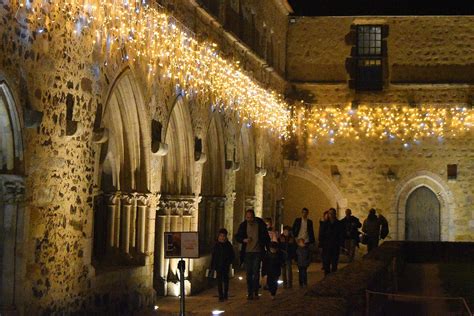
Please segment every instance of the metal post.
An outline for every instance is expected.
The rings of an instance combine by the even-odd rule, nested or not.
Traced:
[[[184,316],[185,314],[185,283],[184,276],[185,266],[185,262],[182,258],[178,263],[178,268],[180,275],[180,316]]]

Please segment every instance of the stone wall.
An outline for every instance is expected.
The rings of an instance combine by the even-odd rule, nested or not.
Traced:
[[[287,74],[289,80],[302,82],[344,82],[348,80],[346,60],[350,57],[352,48],[356,42],[355,32],[350,26],[360,24],[373,24],[386,25],[388,29],[387,42],[388,77],[390,82],[419,83],[432,83],[473,82],[472,69],[474,62],[474,41],[471,30],[474,24],[474,18],[469,16],[461,17],[374,17],[370,18],[360,17],[294,17],[295,22],[288,25]]]
[[[139,170],[147,176],[137,178],[138,184],[130,185],[123,194],[160,194],[164,149],[152,153],[152,135],[145,134],[154,119],[163,126],[158,143],[164,143],[167,127],[179,92],[172,83],[159,74],[155,78],[147,79],[146,64],[126,60],[118,53],[105,58],[100,48],[93,45],[93,36],[87,32],[73,36],[73,27],[59,16],[53,28],[44,33],[37,30],[34,23],[25,24],[26,13],[11,6],[10,2],[2,2],[0,9],[0,32],[2,40],[0,51],[0,78],[5,78],[22,114],[22,129],[24,145],[24,168],[26,200],[24,206],[29,216],[24,227],[17,228],[25,232],[25,250],[18,253],[24,261],[25,268],[17,271],[21,274],[15,287],[24,290],[16,296],[16,309],[22,314],[71,313],[75,311],[102,311],[131,310],[151,305],[155,294],[153,279],[154,272],[154,240],[149,240],[155,233],[155,218],[153,214],[146,217],[146,232],[151,248],[143,256],[139,264],[109,266],[96,262],[93,254],[95,238],[103,227],[94,227],[95,216],[94,199],[101,194],[101,169],[101,144],[107,137],[99,133],[95,124],[97,114],[106,108],[117,80],[127,73],[134,87],[133,97],[140,96],[132,106],[137,106],[141,122],[140,139],[143,162]],[[186,126],[182,121],[178,127],[192,134],[192,139],[205,139],[211,116],[210,104],[184,96],[185,109],[190,111],[191,126]],[[226,161],[222,167],[236,163],[232,154],[235,150],[241,125],[233,114],[221,113],[224,129],[223,141],[226,145]],[[248,158],[264,162],[273,170],[282,163],[280,157],[256,148],[252,152],[257,156]],[[236,189],[234,176],[225,176],[226,213],[233,210],[232,197]],[[192,180],[192,193],[197,203],[201,188],[202,168],[195,166]],[[265,84],[276,82],[275,87],[284,87],[285,81],[258,66],[260,78],[267,78]],[[192,282],[196,281],[195,289],[201,289],[200,276],[208,263],[204,259],[197,263]],[[261,142],[271,144],[273,150],[279,151],[279,142],[272,135],[261,133]],[[247,51],[238,58],[252,65],[265,64]],[[208,25],[201,21],[196,9],[190,12],[201,29],[207,29]],[[264,201],[262,193],[259,202],[260,210],[268,203],[272,205],[278,197],[276,192],[270,200]],[[280,180],[270,174],[269,180],[277,187]],[[197,213],[192,213],[191,225],[197,226]],[[137,131],[138,125],[128,126],[131,134]],[[228,49],[236,49],[239,43],[228,44]],[[213,38],[225,38],[219,30]],[[199,159],[192,158],[192,163],[200,164]],[[256,192],[263,193],[261,188],[255,188]],[[43,113],[39,115],[26,116],[32,113]],[[155,200],[150,207],[158,205]],[[256,175],[260,170],[251,170]]]

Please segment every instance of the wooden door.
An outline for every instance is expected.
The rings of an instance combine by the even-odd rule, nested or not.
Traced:
[[[411,193],[406,204],[406,221],[405,232],[406,240],[415,241],[440,241],[440,204],[437,197],[433,191],[426,187],[420,187]]]

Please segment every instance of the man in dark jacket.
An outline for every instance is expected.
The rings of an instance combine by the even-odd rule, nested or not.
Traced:
[[[260,265],[264,254],[268,248],[270,241],[269,235],[264,221],[261,218],[255,217],[254,209],[246,210],[245,221],[240,224],[238,231],[235,237],[236,241],[242,244],[241,253],[240,257],[246,268],[246,273],[248,293],[248,299],[251,300],[255,298],[258,299],[258,294],[260,278]]]
[[[352,262],[354,259],[356,245],[358,245],[359,241],[359,229],[362,225],[357,217],[353,216],[351,209],[346,209],[345,213],[346,215],[341,221],[344,231],[344,245],[350,262]]]
[[[319,238],[320,246],[322,249],[322,254],[323,268],[325,272],[325,275],[337,271],[337,267],[339,259],[340,248],[343,244],[344,232],[340,221],[336,217],[336,211],[333,207],[329,211],[329,220],[321,223]]]
[[[366,235],[367,243],[367,247],[368,253],[373,249],[377,247],[380,239],[385,239],[389,233],[388,224],[387,220],[382,215],[376,216],[376,210],[373,208],[369,210],[369,214],[367,218],[364,222],[362,228],[363,233]]]
[[[295,219],[293,226],[293,235],[297,241],[299,239],[304,239],[306,244],[314,244],[315,242],[315,238],[314,233],[313,224],[312,220],[308,219],[309,210],[306,207],[302,209],[302,217],[298,218]]]

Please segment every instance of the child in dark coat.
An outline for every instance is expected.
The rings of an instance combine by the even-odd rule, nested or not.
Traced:
[[[263,260],[263,264],[262,275],[267,276],[267,281],[268,289],[271,293],[272,299],[274,299],[277,291],[278,285],[278,280],[281,274],[281,269],[284,263],[284,257],[282,253],[279,249],[279,246],[277,242],[270,242],[269,250],[266,254]]]
[[[283,226],[283,233],[280,238],[280,248],[284,256],[285,261],[282,269],[282,273],[284,288],[292,288],[292,261],[296,256],[296,243],[295,239],[292,235],[291,226]]]
[[[308,245],[305,244],[305,240],[303,239],[298,239],[298,247],[296,251],[298,269],[299,273],[299,284],[301,288],[302,288],[307,286],[307,269],[311,263],[310,252]]]
[[[216,271],[216,275],[218,286],[219,301],[223,301],[228,299],[229,277],[229,270],[232,263],[235,257],[234,250],[232,244],[228,241],[227,237],[228,233],[226,229],[223,228],[219,230],[218,239],[213,249],[212,255],[211,268]]]

